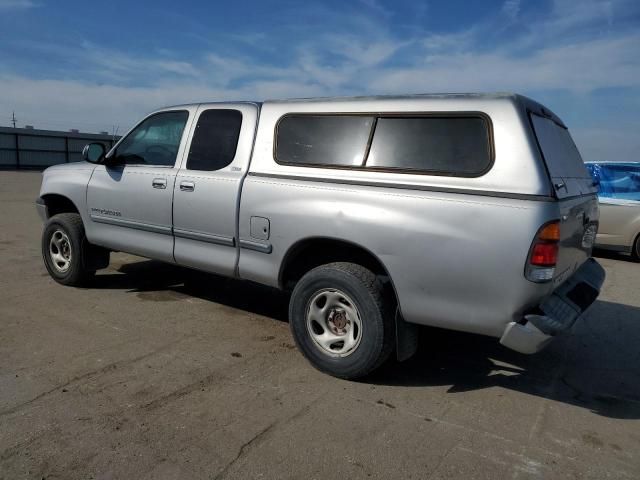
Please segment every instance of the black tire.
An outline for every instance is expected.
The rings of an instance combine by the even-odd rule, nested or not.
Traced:
[[[296,285],[292,294],[289,307],[290,328],[297,346],[314,367],[321,371],[340,378],[353,379],[363,377],[377,368],[386,361],[392,350],[394,342],[394,327],[393,318],[384,299],[382,284],[372,272],[360,265],[340,262],[328,264],[315,268],[304,275]],[[311,301],[326,291],[335,291],[343,292],[354,303],[361,323],[361,329],[355,330],[359,336],[359,341],[352,351],[345,356],[338,356],[326,351],[314,340],[310,331],[313,327],[307,321],[307,315],[311,306]]]
[[[640,233],[636,238],[634,244],[632,248],[632,257],[636,262],[640,262]]]
[[[63,213],[55,215],[49,219],[45,226],[42,237],[42,254],[47,271],[54,280],[61,284],[71,286],[82,286],[88,284],[95,274],[95,268],[93,268],[91,246],[86,238],[83,223],[79,214],[71,213]],[[62,269],[57,266],[52,256],[50,244],[54,235],[61,237],[64,245],[68,245],[70,256],[67,269]]]

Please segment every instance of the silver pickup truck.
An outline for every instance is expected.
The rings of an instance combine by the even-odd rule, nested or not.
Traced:
[[[288,100],[284,101],[207,103],[171,107],[154,112],[142,120],[107,153],[100,143],[85,146],[84,161],[46,169],[37,205],[45,224],[42,240],[43,259],[51,277],[63,285],[85,285],[98,269],[108,267],[110,251],[121,251],[292,291],[289,310],[291,331],[300,350],[319,370],[344,378],[362,377],[380,365],[394,350],[401,361],[416,351],[416,325],[428,325],[498,337],[503,345],[523,353],[535,353],[555,336],[569,329],[598,296],[605,271],[590,256],[598,225],[597,190],[563,122],[548,109],[525,97],[511,94],[483,95],[466,94]]]

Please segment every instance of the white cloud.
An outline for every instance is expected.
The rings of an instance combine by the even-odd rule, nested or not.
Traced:
[[[390,16],[392,15],[391,11],[386,8],[377,0],[359,0],[360,3],[367,7],[384,16]]]
[[[326,95],[327,91],[318,85],[302,84],[281,79],[255,82],[240,88],[213,87],[182,82],[166,83],[151,87],[129,87],[83,82],[72,80],[39,80],[16,76],[0,75],[0,83],[3,93],[0,97],[0,112],[16,112],[21,124],[31,124],[38,128],[62,129],[79,128],[84,131],[111,131],[113,126],[119,126],[119,131],[123,132],[144,114],[163,106],[186,103],[226,100],[256,100],[271,98]]]
[[[435,53],[439,52],[446,53],[455,53],[472,49],[476,43],[480,28],[476,26],[470,28],[459,32],[443,34],[432,33],[425,36],[421,41],[427,53]]]
[[[558,89],[580,93],[590,92],[600,88],[627,87],[640,88],[640,61],[637,54],[637,47],[640,43],[640,33],[615,38],[589,41],[566,46],[551,46],[527,55],[513,55],[508,49],[496,50],[490,53],[476,53],[468,52],[449,54],[445,53],[426,56],[424,63],[404,68],[382,69],[369,81],[369,88],[375,91],[399,92],[404,91],[418,92],[423,91],[489,91],[508,90],[525,91],[545,89]]]
[[[343,56],[347,60],[353,65],[360,67],[365,66],[375,66],[386,60],[398,50],[402,46],[402,42],[394,41],[387,39],[383,39],[370,41],[359,38],[354,35],[335,35],[327,37],[325,44],[329,51],[337,55]]]
[[[74,59],[75,63],[97,69],[108,76],[125,79],[143,76],[159,76],[169,73],[185,76],[196,76],[200,73],[195,66],[188,62],[163,58],[134,56],[121,51],[102,48],[89,42],[83,42],[80,46],[64,47],[53,47],[67,59]]]
[[[19,9],[27,9],[39,6],[39,5],[31,0],[0,0],[0,10]]]
[[[515,21],[517,18],[520,11],[520,0],[506,0],[503,4],[502,11],[510,20]]]
[[[610,27],[614,22],[614,13],[619,11],[622,15],[626,12],[630,13],[634,10],[637,10],[637,0],[582,0],[578,3],[573,0],[554,0],[550,16],[542,22],[538,22],[539,26],[543,27],[542,35],[574,31],[575,29],[588,27],[593,25]]]
[[[285,81],[281,79],[257,82],[243,88],[231,89],[179,84],[145,88],[137,88],[90,84],[74,81],[31,80],[20,77],[0,76],[0,82],[3,86],[3,95],[0,99],[0,111],[10,111],[15,108],[22,123],[34,124],[38,128],[65,129],[74,128],[95,132],[103,130],[111,132],[117,125],[120,135],[145,114],[162,106],[183,103],[231,99],[242,100],[273,98],[306,97],[331,94],[323,86]],[[637,134],[640,129],[640,122],[619,127],[604,126],[589,128],[571,128],[572,134],[585,160],[605,160],[610,159],[635,160],[640,149],[640,138]]]
[[[631,11],[631,0],[585,1],[578,5],[568,0],[554,0],[551,12],[544,16],[530,16],[522,23],[519,0],[506,0],[502,6],[502,15],[451,33],[425,32],[418,29],[402,36],[392,31],[380,15],[357,14],[346,16],[311,6],[314,15],[323,18],[333,28],[308,32],[293,46],[287,45],[277,57],[279,62],[264,62],[266,43],[272,53],[283,47],[263,33],[254,33],[239,51],[236,41],[212,43],[216,48],[183,58],[178,51],[157,51],[144,56],[103,48],[89,42],[73,45],[39,44],[23,41],[25,48],[72,65],[73,81],[68,74],[39,79],[29,78],[0,65],[0,113],[15,110],[22,122],[45,127],[111,130],[112,125],[120,125],[120,132],[148,111],[170,104],[231,99],[263,99],[350,94],[366,94],[474,91],[563,92],[586,103],[601,89],[622,88],[640,90],[640,58],[637,53],[640,37],[636,30],[622,29],[610,31],[619,13]],[[638,147],[633,128],[594,127],[594,119],[574,130],[585,159],[620,158],[630,155]],[[495,36],[490,50],[485,38],[502,34],[505,15],[522,29],[505,41]],[[295,25],[281,27],[297,29]]]

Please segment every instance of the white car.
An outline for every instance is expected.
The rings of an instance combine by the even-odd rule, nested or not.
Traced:
[[[601,163],[590,162],[586,165],[595,181],[599,185],[600,219],[599,231],[596,240],[596,247],[609,250],[630,253],[635,260],[640,261],[640,162],[606,162]]]

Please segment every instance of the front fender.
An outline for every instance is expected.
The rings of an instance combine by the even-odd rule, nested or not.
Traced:
[[[90,238],[89,230],[90,224],[87,211],[86,202],[87,187],[95,166],[85,162],[78,162],[50,167],[43,172],[43,177],[39,197],[36,203],[38,210],[48,218],[49,214],[48,209],[41,207],[42,202],[46,204],[46,197],[49,195],[56,195],[64,197],[70,201],[76,208],[81,216],[87,232],[87,237]]]

